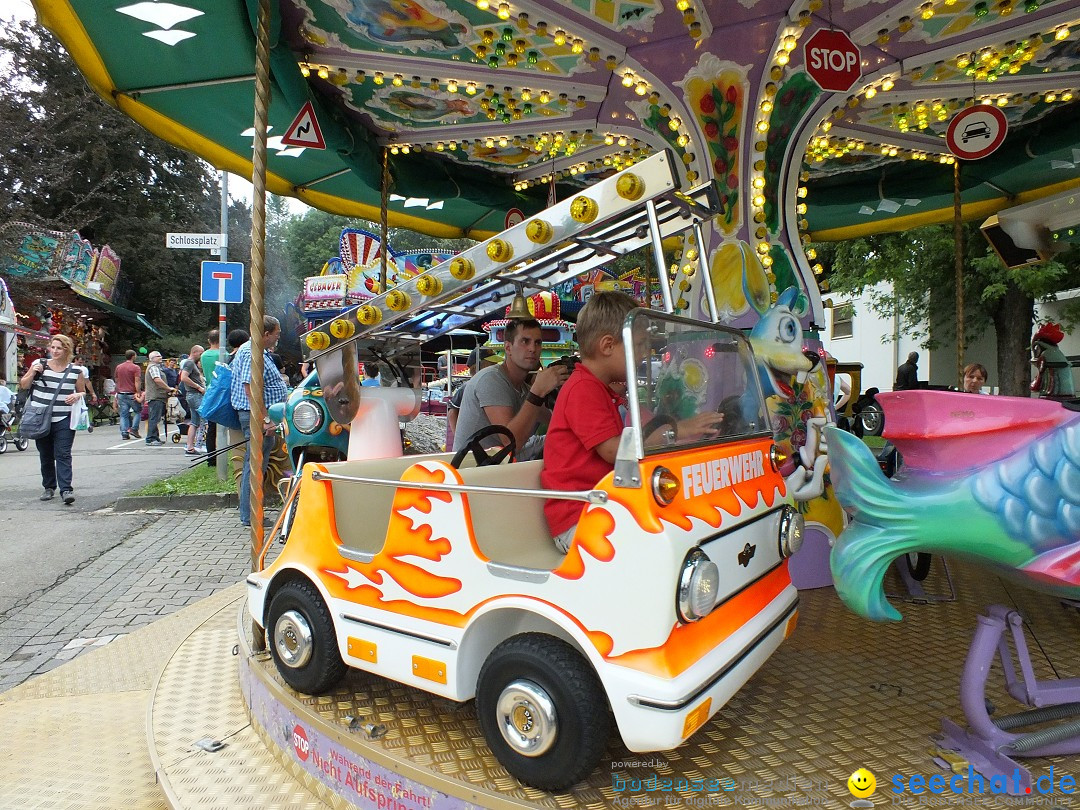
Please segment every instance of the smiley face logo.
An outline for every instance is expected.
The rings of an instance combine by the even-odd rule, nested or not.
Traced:
[[[876,790],[876,779],[873,773],[865,768],[858,768],[849,778],[847,783],[850,793],[857,798],[867,798],[873,795]]]

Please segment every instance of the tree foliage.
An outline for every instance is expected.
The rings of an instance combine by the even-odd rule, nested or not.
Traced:
[[[828,289],[837,294],[868,295],[872,310],[885,317],[899,316],[901,334],[916,338],[927,349],[956,343],[957,333],[955,242],[952,227],[937,225],[896,233],[881,234],[840,242],[814,245],[823,264],[829,268]],[[1030,373],[1028,353],[1036,301],[1051,300],[1058,291],[1080,286],[1080,251],[1073,249],[1058,255],[1053,261],[1012,270],[1005,267],[973,223],[962,227],[962,282],[965,342],[993,328],[998,346],[997,370],[1002,393],[1026,396]]]

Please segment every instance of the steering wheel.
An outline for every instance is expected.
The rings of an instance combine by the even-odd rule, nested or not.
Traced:
[[[646,441],[651,435],[661,427],[667,425],[677,433],[677,423],[675,419],[669,415],[655,415],[642,429],[642,442]]]
[[[516,441],[512,432],[505,425],[493,424],[480,429],[471,435],[467,443],[455,453],[450,463],[455,469],[459,469],[462,462],[471,451],[477,466],[489,466],[499,464],[508,457],[513,461],[516,449]],[[496,435],[507,438],[509,443],[490,452],[482,445],[483,440]]]

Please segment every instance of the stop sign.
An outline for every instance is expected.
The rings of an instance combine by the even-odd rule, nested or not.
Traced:
[[[821,29],[814,33],[804,44],[804,58],[806,71],[823,90],[838,92],[846,92],[861,78],[860,51],[844,31]]]

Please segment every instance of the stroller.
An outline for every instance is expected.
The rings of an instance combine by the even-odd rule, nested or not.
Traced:
[[[27,396],[24,392],[11,402],[10,411],[6,413],[0,413],[0,454],[6,453],[9,441],[13,443],[19,451],[26,451],[29,441],[24,437],[17,435],[16,426],[20,418]]]

